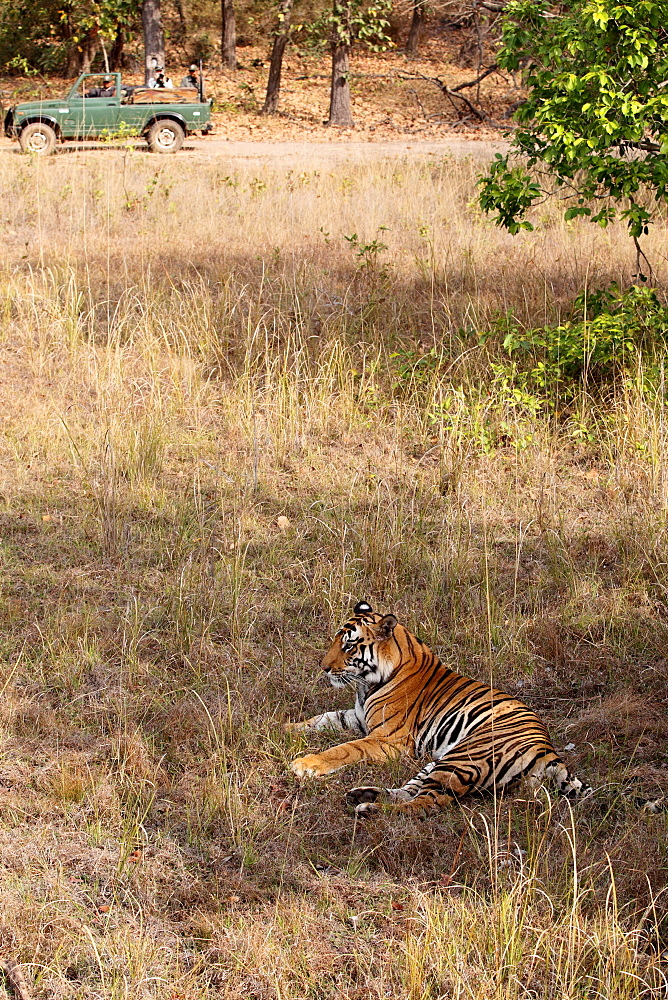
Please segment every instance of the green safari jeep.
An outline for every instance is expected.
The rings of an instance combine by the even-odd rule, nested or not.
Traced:
[[[180,149],[186,135],[198,131],[206,135],[211,129],[211,101],[203,101],[203,95],[196,90],[182,88],[171,90],[122,85],[120,73],[97,74],[81,74],[66,98],[22,103],[8,109],[4,122],[5,135],[18,139],[23,151],[46,155],[54,152],[58,141],[87,140],[117,136],[140,136],[146,139],[151,150],[160,153],[173,153]]]

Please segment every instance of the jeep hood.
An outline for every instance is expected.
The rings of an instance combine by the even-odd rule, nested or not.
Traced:
[[[63,106],[64,103],[67,104],[67,98],[59,100],[50,100],[30,102],[21,103],[14,106],[14,113],[32,112],[51,111]]]

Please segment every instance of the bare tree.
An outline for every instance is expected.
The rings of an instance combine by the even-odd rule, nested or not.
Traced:
[[[179,0],[175,0],[175,6],[179,22],[178,35],[180,43],[185,43],[187,39],[187,24],[182,2]]]
[[[117,26],[115,35],[109,55],[110,70],[117,71],[121,69],[125,42],[125,33],[123,27]]]
[[[349,76],[349,66],[352,30],[350,0],[334,0],[332,16],[332,67],[329,118],[326,124],[344,127],[354,127],[354,121],[352,117]]]
[[[411,23],[406,44],[406,54],[413,57],[418,55],[420,39],[426,14],[426,0],[413,0],[413,9]]]
[[[91,71],[91,66],[99,48],[99,36],[97,26],[92,26],[86,33],[84,37],[80,42],[81,56],[80,68],[82,72],[87,73]]]
[[[164,34],[162,24],[160,0],[143,0],[142,7],[142,22],[144,38],[145,58],[145,82],[147,85],[155,67],[165,67]]]
[[[291,16],[294,0],[281,0],[278,23],[274,36],[265,101],[262,110],[261,114],[272,114],[276,112],[278,106],[283,58],[289,36]]]
[[[65,74],[67,78],[76,76],[80,73],[81,54],[76,37],[76,33],[71,16],[71,12],[66,9],[63,12],[63,18],[62,27],[66,50],[66,67]]]
[[[234,71],[237,67],[236,50],[236,27],[234,5],[233,0],[221,0],[222,20],[221,56],[223,66]]]

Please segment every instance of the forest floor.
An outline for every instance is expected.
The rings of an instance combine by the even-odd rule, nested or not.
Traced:
[[[505,75],[493,74],[476,87],[465,90],[461,93],[477,106],[484,117],[479,120],[458,97],[450,101],[433,81],[438,79],[451,88],[476,78],[478,71],[474,66],[462,66],[454,45],[436,37],[426,41],[419,59],[409,59],[402,53],[354,54],[351,66],[351,88],[354,129],[331,128],[326,125],[330,83],[328,58],[294,54],[286,60],[279,114],[272,116],[258,116],[263,102],[267,68],[252,65],[261,60],[261,51],[242,50],[244,68],[233,74],[216,74],[210,85],[217,111],[213,121],[225,129],[231,139],[305,140],[319,142],[398,140],[403,138],[440,139],[454,136],[466,139],[496,138],[510,127],[508,112],[523,95],[516,81]]]

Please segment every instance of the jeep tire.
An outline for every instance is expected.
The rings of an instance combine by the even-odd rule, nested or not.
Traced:
[[[182,146],[185,136],[182,126],[170,119],[160,119],[152,124],[149,129],[147,135],[147,139],[149,147],[152,152],[163,153],[176,153]]]
[[[23,127],[20,133],[19,138],[20,145],[23,152],[41,155],[49,155],[55,152],[57,137],[55,130],[49,125],[42,122],[33,122]]]

